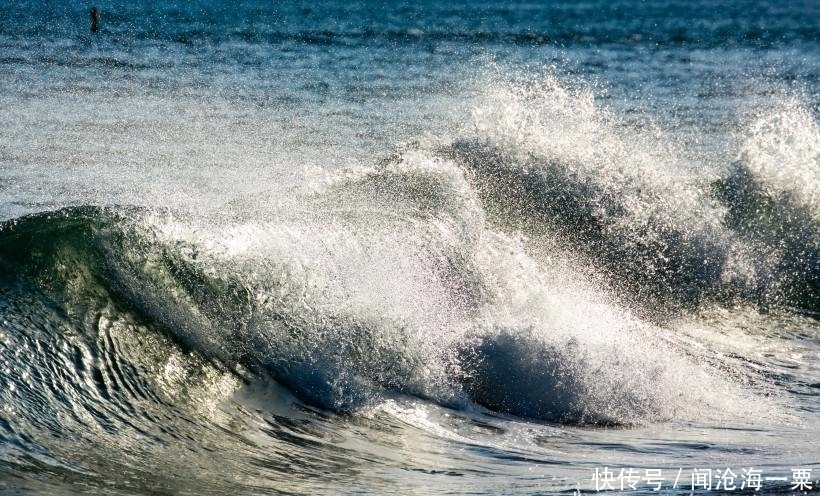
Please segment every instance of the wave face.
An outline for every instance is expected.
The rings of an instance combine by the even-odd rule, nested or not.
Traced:
[[[774,299],[816,313],[820,303],[820,207],[817,198],[817,179],[820,175],[817,151],[820,146],[820,133],[816,123],[805,110],[792,103],[783,111],[761,117],[752,127],[752,136],[744,143],[740,160],[732,164],[729,173],[715,184],[716,194],[727,206],[725,222],[738,236],[752,246],[757,269],[756,293],[760,301]]]
[[[619,129],[616,117],[592,105],[592,94],[569,90],[553,79],[533,85],[503,87],[477,112],[478,137],[448,144],[441,152],[467,169],[483,201],[492,209],[498,224],[536,236],[559,237],[559,245],[582,254],[621,293],[626,292],[645,304],[660,305],[664,313],[678,307],[696,307],[710,301],[725,304],[742,300],[766,306],[790,305],[813,314],[818,311],[818,212],[816,202],[818,128],[806,111],[792,106],[775,115],[760,117],[738,160],[708,188],[701,180],[670,177],[668,173],[679,162],[655,141],[649,142]]]
[[[717,179],[662,174],[671,159],[656,142],[625,134],[613,116],[591,104],[590,95],[546,78],[536,85],[497,84],[477,98],[475,132],[446,142],[407,145],[372,167],[321,174],[287,203],[269,208],[264,215],[243,215],[269,198],[247,198],[216,214],[200,215],[139,207],[72,207],[10,219],[0,226],[0,290],[4,376],[0,422],[5,473],[49,469],[80,480],[99,480],[104,472],[126,470],[139,484],[116,482],[123,491],[170,490],[178,477],[148,477],[160,469],[186,471],[174,453],[190,449],[205,466],[211,450],[231,454],[231,474],[261,466],[263,486],[290,473],[289,459],[309,460],[290,481],[300,491],[334,483],[322,470],[352,470],[372,457],[383,459],[385,446],[378,438],[347,452],[343,423],[365,422],[376,432],[407,421],[424,436],[508,448],[520,437],[505,423],[526,422],[569,429],[739,422],[751,414],[759,422],[791,426],[795,415],[779,398],[778,387],[811,398],[817,395],[813,371],[783,360],[817,346],[818,278],[818,226],[815,172],[818,128],[796,105],[756,121],[740,157]],[[766,359],[726,344],[727,334],[763,347],[786,346]],[[211,467],[189,487],[217,491],[230,482]],[[753,330],[781,326],[786,345]],[[55,489],[38,480],[29,487],[36,491]],[[100,459],[93,452],[123,454]]]
[[[810,182],[777,181],[764,164],[785,159],[766,155],[761,140],[795,142],[777,133],[809,129],[805,139],[817,139],[817,128],[777,124],[777,120],[806,118],[795,108],[756,125],[762,132],[751,137],[745,154],[720,178],[702,185],[658,175],[658,153],[627,142],[607,115],[587,104],[586,96],[549,81],[528,93],[497,87],[477,119],[477,135],[443,144],[407,146],[373,167],[322,176],[291,206],[249,219],[230,213],[198,218],[155,209],[87,206],[35,214],[7,221],[0,228],[3,360],[7,368],[0,430],[13,471],[45,466],[79,477],[95,477],[106,467],[128,468],[137,480],[169,464],[169,453],[195,439],[233,456],[231,467],[239,472],[263,462],[275,481],[290,469],[285,458],[318,459],[300,468],[301,476],[314,477],[330,464],[356,464],[335,448],[340,423],[370,415],[412,419],[433,415],[422,431],[465,439],[463,429],[447,425],[452,411],[486,433],[498,415],[571,427],[605,426],[643,428],[661,423],[736,422],[750,414],[767,422],[789,422],[790,414],[772,395],[780,383],[813,391],[811,379],[790,379],[742,353],[703,350],[702,338],[690,326],[714,326],[713,316],[736,309],[794,312],[795,326],[817,312],[817,211]],[[72,452],[79,449],[131,453],[145,461],[77,459]],[[237,425],[266,432],[267,442],[233,439]],[[791,155],[794,174],[817,152],[816,142]],[[379,442],[372,441],[353,457],[383,456]],[[213,474],[197,480],[211,489],[227,482]],[[154,489],[172,487],[175,479],[158,478]],[[516,131],[483,122],[516,122]],[[562,140],[551,139],[553,126],[562,130]],[[537,106],[564,105],[563,113]]]
[[[142,213],[127,214],[93,208],[72,209],[9,221],[3,230],[2,256],[11,300],[34,291],[71,331],[95,341],[115,319],[144,327],[235,374],[238,381],[267,376],[283,385],[308,404],[345,413],[383,399],[384,394],[404,394],[430,399],[445,406],[465,406],[472,401],[501,412],[564,423],[629,424],[686,415],[684,405],[669,397],[667,403],[647,399],[664,389],[680,387],[677,367],[697,369],[683,360],[667,368],[627,356],[649,329],[613,307],[589,301],[599,315],[593,321],[569,315],[566,306],[583,304],[585,288],[574,288],[581,295],[553,293],[553,285],[526,273],[537,269],[513,240],[479,231],[485,226],[479,213],[446,218],[446,209],[471,205],[473,199],[460,197],[467,183],[447,171],[417,165],[393,165],[394,170],[369,173],[342,188],[360,199],[386,194],[395,202],[397,187],[409,192],[414,214],[402,219],[365,214],[366,220],[330,213],[321,223],[321,238],[298,223],[241,224],[206,233],[176,221],[155,224]],[[607,371],[593,365],[604,354],[622,357]],[[531,300],[549,295],[556,308],[530,308]],[[629,385],[628,394],[610,398],[607,388]],[[610,328],[604,336],[593,336],[603,317]],[[43,314],[45,323],[58,318]]]
[[[763,477],[792,477],[794,469],[817,467],[820,420],[820,247],[817,1],[565,2],[309,2],[105,2],[97,34],[89,33],[89,4],[21,1],[0,3],[0,343],[0,495],[11,494],[555,494],[595,491],[595,469],[662,469],[665,493],[691,493],[689,484],[672,488],[675,473],[689,482],[691,469],[761,468]],[[768,481],[761,493],[789,494],[792,484]],[[655,493],[641,483],[635,494]]]
[[[574,240],[619,284],[623,277],[635,295],[698,302],[707,294],[719,295],[728,244],[722,246],[702,233],[710,226],[678,224],[655,213],[634,226],[626,194],[602,194],[613,184],[573,183],[559,161],[505,162],[496,149],[456,142],[448,151],[466,166],[419,151],[407,151],[379,167],[323,184],[311,199],[315,206],[309,218],[204,226],[154,217],[148,212],[125,212],[94,208],[72,209],[9,221],[3,228],[3,259],[10,284],[25,284],[45,293],[74,326],[94,320],[104,307],[155,328],[184,347],[233,369],[268,375],[311,404],[343,412],[363,405],[386,391],[429,398],[446,405],[474,401],[504,412],[562,422],[627,424],[685,414],[686,405],[645,400],[660,390],[683,387],[674,376],[693,373],[696,367],[683,361],[662,367],[645,360],[626,358],[651,329],[603,300],[592,284],[560,288],[549,279],[574,277],[561,262],[545,271],[519,241],[494,230],[482,207],[482,193],[468,179],[496,181],[492,202],[508,216],[512,204],[518,220],[532,213],[527,225]],[[622,357],[618,365],[603,371],[592,366],[600,353]],[[601,402],[602,393],[615,385],[631,384],[628,395]],[[586,304],[596,309],[594,320],[573,315]]]

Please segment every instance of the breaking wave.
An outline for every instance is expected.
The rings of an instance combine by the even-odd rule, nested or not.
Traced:
[[[552,78],[541,81],[495,87],[475,110],[476,135],[444,146],[441,152],[464,168],[497,225],[536,238],[549,238],[548,248],[571,252],[601,275],[623,300],[667,312],[718,302],[725,304],[749,302],[767,307],[790,306],[813,314],[818,308],[818,246],[817,168],[820,132],[811,114],[795,102],[787,103],[781,111],[762,116],[749,127],[738,160],[718,177],[687,174],[688,164],[673,141],[659,132],[637,133],[610,112],[596,106],[591,91],[567,88]]]
[[[242,214],[241,206],[223,214],[196,217],[158,209],[82,206],[13,219],[0,226],[0,282],[3,360],[21,374],[4,374],[0,435],[12,445],[49,444],[35,433],[45,431],[83,436],[186,436],[162,421],[192,407],[215,420],[224,415],[214,406],[246,385],[278,383],[304,407],[347,413],[399,397],[416,398],[463,411],[484,411],[566,424],[623,426],[656,422],[773,413],[768,379],[740,360],[713,356],[666,324],[677,316],[738,305],[816,314],[818,307],[817,125],[797,104],[755,122],[738,160],[719,178],[668,174],[676,165],[674,150],[630,133],[609,113],[596,107],[590,94],[549,81],[496,87],[482,96],[474,116],[475,129],[450,141],[409,145],[371,168],[326,174],[295,195],[292,204]],[[265,408],[283,408],[281,396]]]

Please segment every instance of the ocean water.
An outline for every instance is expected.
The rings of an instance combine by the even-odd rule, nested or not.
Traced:
[[[0,3],[0,494],[544,494],[615,493],[672,494],[817,492],[820,478],[820,3],[803,1],[378,2],[266,2],[262,1],[100,2],[100,30],[90,32],[89,3],[20,1]]]

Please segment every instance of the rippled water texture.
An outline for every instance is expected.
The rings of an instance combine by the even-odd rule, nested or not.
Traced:
[[[661,470],[663,493],[691,493],[695,469],[735,473],[737,488],[760,469],[762,494],[792,494],[800,471],[820,486],[820,134],[818,106],[820,8],[813,2],[697,2],[463,3],[278,3],[209,1],[179,3],[100,3],[99,32],[91,33],[90,4],[11,2],[0,5],[0,438],[0,494],[595,494],[603,470]],[[643,478],[627,493],[655,493]]]

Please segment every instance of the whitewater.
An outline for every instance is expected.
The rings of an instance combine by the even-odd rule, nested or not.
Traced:
[[[0,361],[0,494],[432,494],[722,493],[798,494],[820,490],[820,166],[818,7],[808,1],[782,5],[761,0],[742,7],[733,3],[611,2],[522,4],[238,3],[215,1],[156,6],[118,2],[101,5],[100,31],[89,32],[87,4],[43,5],[32,1],[0,6]]]

